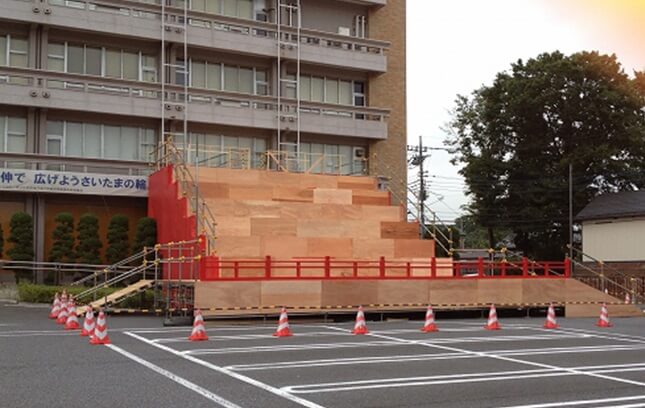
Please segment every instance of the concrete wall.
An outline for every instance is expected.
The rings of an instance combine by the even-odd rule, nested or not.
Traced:
[[[371,9],[369,14],[370,34],[375,39],[386,39],[392,43],[388,52],[387,73],[373,76],[369,82],[368,90],[370,102],[391,109],[388,124],[388,140],[372,143],[370,149],[370,171],[372,175],[385,175],[390,177],[395,181],[402,181],[391,184],[397,196],[405,197],[405,184],[407,180],[406,146],[407,142],[406,74],[406,0],[390,0],[385,7]]]
[[[645,261],[645,218],[633,218],[629,219],[593,221],[583,222],[583,251],[597,259],[605,261]]]

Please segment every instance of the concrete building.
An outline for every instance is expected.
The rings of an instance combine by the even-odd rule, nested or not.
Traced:
[[[594,258],[617,266],[625,273],[645,276],[645,191],[637,191],[601,195],[588,204],[577,216],[576,220],[582,223],[582,244],[583,252]],[[585,261],[591,260],[585,257]]]
[[[131,216],[131,231],[137,218],[146,214],[146,177],[154,151],[165,140],[172,140],[184,153],[187,160],[204,166],[253,168],[278,167],[315,173],[384,175],[406,179],[405,32],[405,0],[194,0],[166,0],[166,4],[155,0],[0,0],[0,220],[7,236],[9,216],[21,209],[34,215],[37,259],[43,260],[49,250],[54,215],[66,210],[78,217],[89,210],[99,216],[103,236],[109,217],[119,212]]]

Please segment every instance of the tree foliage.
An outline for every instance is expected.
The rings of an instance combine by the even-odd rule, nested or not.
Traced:
[[[0,225],[0,260],[3,256],[4,246],[4,234],[1,222]]]
[[[89,213],[81,215],[77,228],[78,242],[76,249],[76,255],[79,262],[87,264],[101,264],[100,250],[102,246],[102,243],[99,237],[99,222],[96,215]]]
[[[154,219],[147,217],[143,217],[138,220],[136,228],[135,240],[132,247],[132,252],[135,253],[142,251],[144,247],[153,247],[157,242],[157,229],[156,222]]]
[[[74,245],[75,241],[74,234],[74,219],[72,214],[67,212],[58,213],[55,218],[56,226],[52,232],[52,237],[53,243],[48,258],[49,262],[53,262],[70,263],[75,262],[76,258],[74,254]]]
[[[518,249],[533,257],[561,259],[568,241],[568,200],[569,164],[573,169],[574,195],[574,213],[578,212],[595,196],[602,193],[638,189],[645,186],[645,98],[638,91],[644,89],[645,78],[640,73],[634,81],[624,73],[615,56],[600,55],[596,52],[582,52],[567,56],[554,51],[524,62],[520,60],[512,65],[510,72],[499,73],[491,86],[484,86],[467,96],[458,96],[454,117],[450,124],[453,135],[448,141],[454,149],[453,164],[463,164],[462,171],[471,200],[470,208],[476,222],[488,230],[489,245],[494,246],[494,231],[500,228],[509,228],[516,234],[515,243]]]
[[[8,241],[13,244],[13,247],[7,251],[7,255],[14,261],[33,261],[34,257],[33,236],[33,220],[32,216],[24,212],[17,212],[11,217],[10,224],[10,231]]]
[[[115,214],[111,219],[108,226],[107,239],[106,260],[108,264],[113,264],[129,256],[129,251],[130,247],[129,242],[129,220],[127,216],[119,214]]]

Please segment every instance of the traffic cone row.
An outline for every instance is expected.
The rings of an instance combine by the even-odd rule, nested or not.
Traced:
[[[489,316],[487,322],[487,323],[484,328],[487,330],[500,330],[501,328],[498,321],[495,305],[491,304],[489,312]]]
[[[424,326],[421,330],[423,332],[433,332],[438,331],[438,329],[435,323],[434,317],[434,313],[431,305],[429,305],[427,309]]]
[[[107,324],[105,315],[102,309],[99,312],[98,318],[94,330],[94,334],[90,338],[90,344],[95,345],[99,345],[112,344],[108,336],[107,329]]]
[[[95,329],[96,323],[94,319],[94,313],[90,305],[89,307],[88,305],[83,324],[83,328],[80,335],[85,337],[89,336],[90,337],[94,335],[94,331]]]
[[[281,337],[288,337],[293,335],[290,330],[286,308],[282,307],[279,319],[277,331],[272,336]]]
[[[56,292],[51,310],[49,316],[50,319],[57,319],[60,312],[61,301],[60,300],[60,296],[58,292]]]
[[[80,328],[80,327],[76,311],[76,307],[73,299],[69,301],[68,310],[68,316],[64,326],[64,330],[76,330]]]

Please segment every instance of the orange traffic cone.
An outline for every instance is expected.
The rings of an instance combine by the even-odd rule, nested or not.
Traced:
[[[369,333],[366,325],[363,307],[359,306],[356,318],[356,320],[354,328],[352,332],[352,334],[357,335],[363,335]]]
[[[438,331],[438,329],[435,323],[433,310],[430,304],[427,309],[424,326],[421,330],[423,332],[434,332]]]
[[[486,330],[500,330],[501,328],[498,321],[497,316],[496,309],[494,304],[491,304],[490,310],[489,311],[489,315],[487,323],[485,327]]]
[[[97,345],[112,344],[108,336],[107,328],[107,324],[105,315],[102,309],[100,308],[93,336],[90,337],[89,343],[93,345]]]
[[[62,298],[61,299],[61,303],[60,310],[57,317],[56,323],[64,325],[67,321],[68,315],[69,315],[68,310],[68,302],[66,296]]]
[[[287,310],[283,307],[281,310],[277,329],[273,336],[280,337],[288,337],[294,335],[290,330],[288,319]]]
[[[50,319],[57,319],[58,315],[60,312],[60,304],[61,306],[60,296],[58,292],[56,292],[51,310],[49,316]]]
[[[88,305],[83,324],[83,328],[80,334],[82,336],[93,336],[96,324],[94,318],[94,314],[91,306]]]
[[[556,321],[556,316],[553,304],[550,304],[549,308],[548,309],[546,320],[543,327],[547,329],[554,329],[559,328],[559,326]]]
[[[204,341],[208,340],[208,336],[206,334],[205,330],[203,317],[200,310],[196,309],[194,313],[194,321],[193,328],[191,334],[188,338],[191,341]]]
[[[624,303],[626,304],[630,304],[631,302],[631,298],[629,292],[626,292],[625,294]]]
[[[76,310],[75,304],[73,300],[72,299],[69,303],[68,310],[68,317],[64,326],[65,331],[66,330],[75,330],[80,328],[80,326],[77,315]]]
[[[596,326],[606,328],[614,326],[609,321],[608,311],[605,303],[603,303],[601,309],[601,311],[599,319],[596,324]]]

